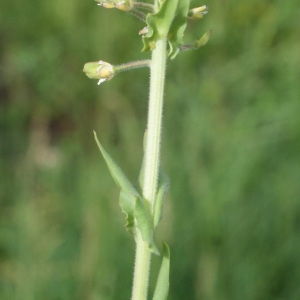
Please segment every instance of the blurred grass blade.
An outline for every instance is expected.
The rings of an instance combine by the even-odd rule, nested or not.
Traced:
[[[163,257],[162,262],[157,281],[154,293],[153,300],[167,300],[168,295],[169,291],[169,280],[170,260],[170,251],[168,246],[165,242],[163,245],[164,250],[163,251]]]

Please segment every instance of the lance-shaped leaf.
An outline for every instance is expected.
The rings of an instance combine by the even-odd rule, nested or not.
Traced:
[[[124,194],[128,195],[132,195],[132,197],[140,197],[139,193],[136,190],[127,178],[123,171],[121,169],[114,161],[111,157],[105,150],[98,140],[96,132],[94,132],[94,136],[98,147],[104,159],[113,178],[115,182],[118,187]],[[134,204],[130,202],[132,200],[128,199],[127,200],[125,208],[127,210],[132,210],[134,206]]]
[[[170,260],[170,251],[168,246],[165,242],[163,245],[164,246],[162,263],[161,266],[158,277],[154,293],[153,300],[167,300],[168,295],[169,291],[169,280]]]
[[[132,233],[136,236],[136,228],[139,229],[143,239],[149,245],[149,249],[155,254],[159,255],[159,252],[154,242],[153,235],[154,230],[150,212],[146,205],[141,196],[127,178],[125,174],[106,151],[100,143],[95,132],[94,131],[94,136],[99,149],[117,186],[120,190],[120,196],[119,203],[122,210],[126,216],[126,227],[128,231]]]

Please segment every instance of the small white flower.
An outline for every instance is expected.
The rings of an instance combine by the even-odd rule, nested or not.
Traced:
[[[190,10],[189,10],[188,14],[188,18],[193,19],[202,19],[208,12],[208,7],[206,5],[202,5],[204,6],[194,8]]]

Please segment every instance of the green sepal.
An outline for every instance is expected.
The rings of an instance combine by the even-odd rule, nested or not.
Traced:
[[[99,80],[101,78],[98,73],[99,64],[98,60],[97,62],[89,62],[84,65],[84,69],[83,70],[87,76],[91,79],[97,79]]]
[[[167,300],[169,291],[169,281],[170,261],[170,251],[168,245],[165,243],[163,243],[163,255],[162,262],[158,276],[154,293],[153,300]]]
[[[154,230],[150,212],[146,205],[146,203],[141,196],[127,178],[122,170],[105,150],[100,143],[97,137],[96,132],[94,132],[94,137],[100,151],[116,184],[120,190],[120,195],[119,202],[122,212],[124,212],[126,216],[126,229],[136,237],[136,228],[140,231],[142,238],[149,246],[150,251],[151,251],[159,256],[159,252],[154,242],[153,236]]]
[[[153,50],[155,46],[157,40],[167,38],[170,46],[169,52],[169,56],[173,59],[177,54],[179,50],[179,45],[182,44],[183,34],[186,27],[187,17],[189,6],[189,0],[166,0],[164,1],[158,1],[157,13],[148,13],[146,20],[149,31],[143,38],[144,47],[141,51],[146,51]]]

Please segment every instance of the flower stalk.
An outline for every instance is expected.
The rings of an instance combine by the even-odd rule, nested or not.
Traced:
[[[107,81],[111,80],[116,74],[133,69],[145,67],[149,67],[150,65],[150,60],[140,60],[114,66],[109,63],[108,63],[101,60],[97,62],[90,62],[85,64],[83,70],[89,78],[94,79],[98,79],[98,85],[99,85],[104,82]]]

